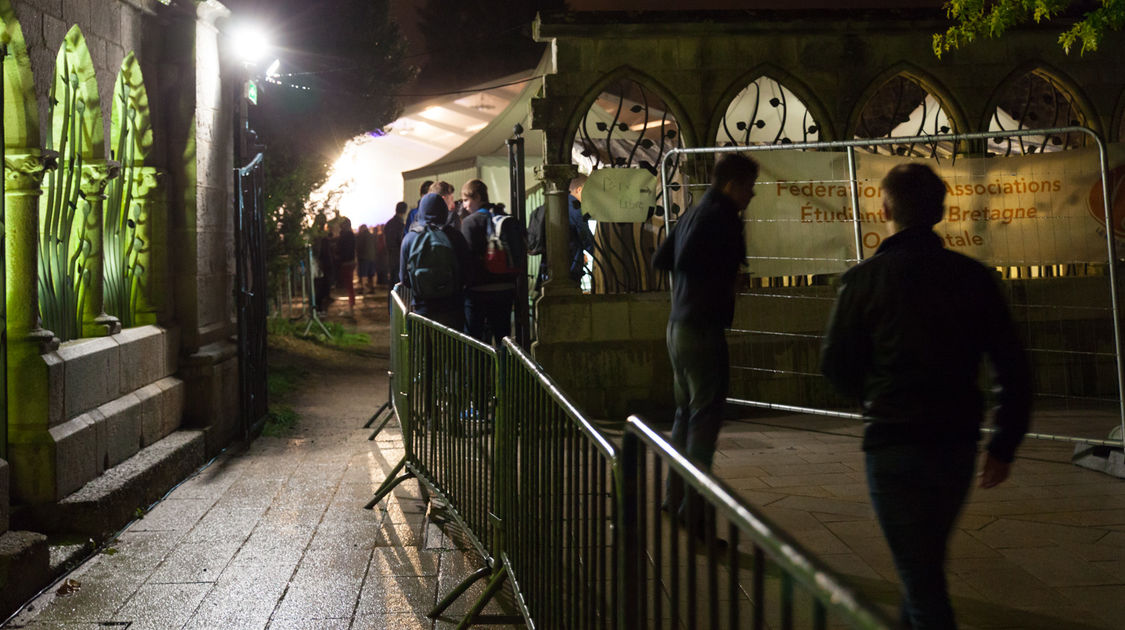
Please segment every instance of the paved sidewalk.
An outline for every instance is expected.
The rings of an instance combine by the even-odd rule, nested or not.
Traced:
[[[224,454],[127,529],[112,546],[70,575],[79,587],[70,594],[46,593],[5,628],[129,628],[226,630],[300,628],[317,629],[450,629],[484,586],[479,583],[436,622],[425,617],[437,599],[480,565],[478,557],[457,546],[431,519],[413,481],[399,486],[393,497],[370,512],[361,508],[403,453],[398,428],[388,428],[372,443],[362,425],[386,397],[385,359],[326,352],[307,361],[307,386],[292,404],[302,419],[291,436],[258,438],[247,451]],[[1071,465],[1071,445],[1031,440],[1021,448],[1010,482],[990,491],[974,491],[953,541],[949,572],[955,607],[963,629],[1119,629],[1125,616],[1125,482]],[[759,415],[748,410],[744,418],[723,427],[715,473],[877,603],[897,611],[897,577],[867,499],[858,423],[820,417]],[[386,302],[363,299],[349,318],[346,303],[333,305],[333,319],[372,334],[377,353],[386,347]]]
[[[960,628],[1049,630],[1120,629],[1125,623],[1125,481],[1071,465],[1072,444],[1028,439],[1021,447],[1009,481],[991,490],[974,489],[953,537],[949,569],[950,587]],[[860,442],[861,424],[816,416],[775,416],[747,411],[748,419],[724,425],[715,464],[715,472],[773,521],[897,618],[897,575],[868,500]]]
[[[461,549],[432,522],[414,481],[403,484],[373,511],[361,509],[403,453],[401,436],[394,422],[374,441],[366,440],[372,430],[360,428],[386,397],[386,360],[328,351],[308,364],[307,384],[292,403],[301,418],[294,432],[284,437],[260,437],[244,452],[229,450],[127,528],[107,550],[91,559],[69,576],[78,588],[65,596],[57,588],[43,595],[4,628],[117,628],[167,630],[333,629],[428,629],[452,627],[483,587],[481,582],[436,621],[425,616],[438,599],[481,564],[478,556]],[[379,321],[385,330],[386,300],[369,300],[356,306],[359,328],[378,334]],[[332,307],[335,318],[350,329],[358,326],[343,304]],[[384,331],[375,346],[386,348]]]

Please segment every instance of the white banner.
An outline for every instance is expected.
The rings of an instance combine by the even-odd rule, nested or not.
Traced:
[[[1034,265],[1107,262],[1099,161],[1096,148],[1024,156],[927,160],[856,153],[860,230],[864,258],[873,254],[888,232],[882,209],[881,178],[895,165],[912,161],[930,164],[947,185],[945,219],[934,228],[947,247],[994,265]],[[844,153],[763,151],[751,153],[762,165],[755,197],[745,214],[750,272],[759,277],[841,272],[856,258],[856,238],[846,157]],[[1118,238],[1125,237],[1125,145],[1110,146],[1111,198],[1115,201],[1113,213]]]

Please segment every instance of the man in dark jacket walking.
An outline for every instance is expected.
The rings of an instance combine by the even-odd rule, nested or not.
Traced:
[[[993,272],[973,259],[945,249],[932,227],[942,219],[946,186],[931,169],[918,163],[894,167],[883,180],[883,210],[893,232],[872,256],[844,274],[822,352],[821,370],[842,393],[861,402],[866,423],[863,441],[870,497],[903,585],[902,624],[915,630],[956,628],[944,572],[948,539],[971,485],[984,401],[978,386],[978,368],[985,355],[993,367],[997,389],[996,428],[983,463],[980,486],[987,489],[1004,481],[1029,423],[1031,388],[1028,362]]]
[[[714,166],[711,185],[700,202],[683,216],[653,256],[653,266],[672,273],[672,307],[666,332],[667,346],[673,370],[676,410],[671,439],[698,465],[709,471],[713,461],[729,379],[729,358],[725,330],[732,323],[737,281],[746,256],[742,213],[751,200],[758,173],[758,164],[744,155],[733,153],[720,158]],[[677,511],[682,518],[687,518],[682,488],[670,477],[665,507]]]

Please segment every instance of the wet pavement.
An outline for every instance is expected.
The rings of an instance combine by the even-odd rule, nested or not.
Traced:
[[[244,451],[233,447],[178,487],[101,552],[67,576],[73,586],[54,585],[4,628],[307,629],[431,629],[452,627],[483,587],[480,582],[436,621],[425,616],[436,601],[482,563],[420,498],[417,482],[406,482],[372,512],[362,508],[402,454],[401,435],[393,422],[372,442],[362,425],[386,399],[386,301],[361,298],[352,315],[344,302],[334,304],[328,318],[373,336],[373,349],[359,356],[320,349],[309,357],[272,349],[271,358],[302,364],[306,371],[300,392],[289,401],[301,418],[293,430],[279,437],[260,437]],[[951,592],[962,629],[1120,629],[1125,607],[1125,481],[1071,465],[1072,445],[1029,440],[1021,449],[1010,481],[997,489],[973,492],[953,540],[949,568]],[[747,414],[723,427],[714,472],[802,544],[889,612],[897,608],[896,575],[867,499],[858,424],[822,417]],[[493,604],[489,613],[511,612]]]
[[[402,484],[373,511],[362,508],[403,454],[401,436],[394,421],[373,442],[363,425],[386,398],[386,301],[367,298],[350,315],[346,302],[334,304],[327,318],[373,336],[375,351],[359,356],[318,348],[312,357],[297,357],[307,370],[299,393],[289,402],[301,418],[294,429],[281,437],[259,437],[247,448],[233,446],[119,534],[110,545],[30,604],[4,628],[101,628],[213,630],[218,629],[428,629],[452,627],[483,587],[480,582],[436,621],[425,617],[438,599],[482,564],[477,554],[467,551],[436,524],[414,481]],[[295,360],[271,347],[271,359]]]

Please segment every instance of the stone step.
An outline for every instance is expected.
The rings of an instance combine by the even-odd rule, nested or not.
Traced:
[[[134,518],[138,509],[145,509],[161,497],[170,489],[200,467],[205,461],[205,430],[180,430],[172,433],[110,469],[58,503],[23,508],[12,515],[15,528],[37,531],[50,535],[81,536],[101,540],[120,529]]]
[[[25,531],[8,531],[0,535],[0,620],[4,619],[19,606],[35,594],[50,581],[49,551],[47,539],[43,534]]]

